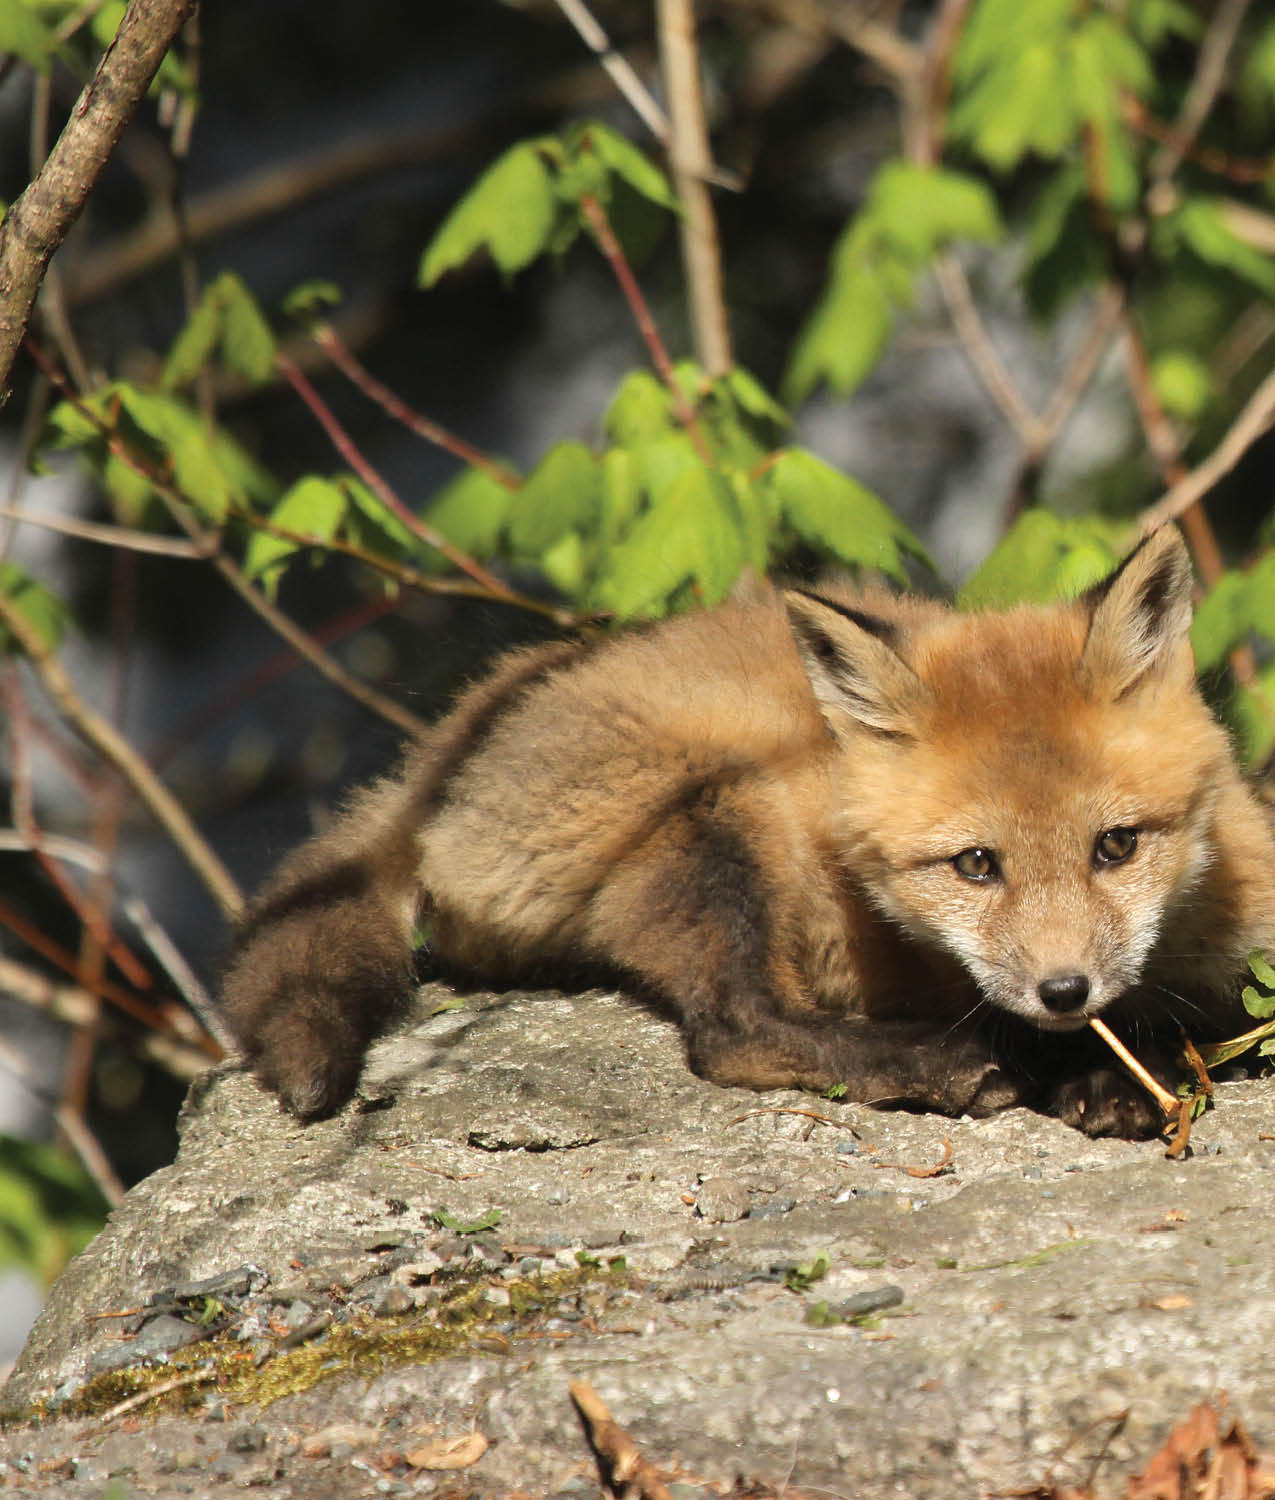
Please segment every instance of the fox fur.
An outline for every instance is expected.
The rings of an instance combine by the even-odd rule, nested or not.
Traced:
[[[1159,1111],[1095,1040],[1086,1020],[1101,1013],[1162,1073],[1184,1023],[1196,1037],[1244,1027],[1238,997],[1250,949],[1275,946],[1275,841],[1196,685],[1190,646],[1191,572],[1182,538],[1170,527],[1148,538],[1109,579],[1075,602],[973,614],[875,587],[752,588],[747,598],[595,642],[555,644],[509,654],[406,754],[401,771],[358,794],[336,825],[287,859],[249,909],[225,977],[225,1008],[256,1074],[302,1120],[333,1113],[353,1094],[369,1042],[409,1009],[414,987],[412,933],[424,917],[435,953],[451,968],[486,980],[538,982],[577,965],[601,968],[678,1019],[694,1071],[724,1086],[844,1088],[847,1099],[982,1114],[1020,1102],[1052,1111],[1091,1134],[1145,1135],[1159,1123]]]

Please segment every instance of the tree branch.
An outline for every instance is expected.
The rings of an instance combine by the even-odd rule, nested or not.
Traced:
[[[0,405],[8,398],[11,371],[48,263],[76,218],[136,110],[162,60],[193,7],[194,0],[131,0],[114,40],[103,55],[93,78],[82,92],[63,131],[38,174],[11,207],[0,226]]]
[[[228,919],[237,919],[243,908],[243,896],[227,869],[201,835],[181,805],[109,721],[94,711],[78,694],[64,668],[18,608],[6,597],[0,594],[0,619],[21,647],[59,712],[93,748],[118,770],[176,844]]]
[[[679,226],[696,358],[710,379],[726,374],[734,364],[723,290],[717,223],[707,179],[713,168],[704,112],[692,0],[657,0],[659,44],[671,122],[668,152],[674,188],[683,210]]]

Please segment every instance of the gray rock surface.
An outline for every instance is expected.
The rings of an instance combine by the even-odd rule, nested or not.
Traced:
[[[179,1160],[134,1189],[98,1238],[61,1278],[0,1401],[9,1411],[53,1395],[60,1405],[93,1373],[139,1357],[189,1359],[202,1345],[176,1349],[198,1310],[260,1360],[307,1341],[318,1352],[358,1311],[427,1325],[461,1268],[487,1319],[471,1340],[444,1358],[331,1377],[264,1407],[229,1403],[213,1381],[195,1388],[195,1411],[139,1421],[54,1415],[0,1433],[0,1492],[98,1496],[113,1474],[129,1493],[213,1494],[252,1485],[293,1497],[460,1492],[475,1495],[597,1493],[588,1447],[566,1392],[569,1379],[589,1380],[650,1461],[693,1482],[748,1480],[869,1500],[937,1500],[1086,1477],[1096,1456],[1108,1488],[1144,1463],[1187,1408],[1224,1390],[1262,1448],[1275,1448],[1275,1392],[1269,1351],[1275,1320],[1275,1140],[1275,1082],[1222,1085],[1217,1109],[1196,1124],[1191,1159],[1170,1162],[1156,1143],[1096,1142],[1024,1110],[977,1123],[716,1088],[688,1073],[675,1029],[615,996],[479,996],[377,1045],[360,1107],[302,1129],[245,1076],[225,1067],[198,1083],[186,1107]],[[572,1289],[533,1324],[514,1315],[509,1288],[578,1263],[578,1252],[601,1263],[623,1254],[628,1277]],[[405,1462],[441,1440],[478,1432],[488,1446],[457,1473]],[[804,1291],[784,1284],[786,1270],[821,1271]],[[910,1175],[942,1161],[950,1139],[951,1167],[938,1175]],[[154,1317],[116,1318],[154,1298]]]

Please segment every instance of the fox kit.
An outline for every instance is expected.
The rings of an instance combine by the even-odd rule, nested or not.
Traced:
[[[1075,602],[975,614],[873,588],[753,589],[752,597],[594,643],[553,645],[509,654],[408,752],[401,772],[360,793],[335,827],[288,858],[251,907],[226,975],[225,1005],[255,1071],[302,1120],[334,1112],[354,1092],[368,1043],[408,1008],[413,992],[412,931],[424,917],[443,961],[480,978],[533,981],[579,964],[603,968],[678,1018],[693,1070],[715,1083],[759,1088],[844,1085],[847,1099],[979,1114],[1022,1102],[1050,1110],[1092,1134],[1148,1134],[1159,1111],[1095,1046],[1087,1018],[1103,1013],[1153,1067],[1184,1024],[1196,1035],[1243,1024],[1238,995],[1249,949],[1275,946],[1275,842],[1196,686],[1189,643],[1191,568],[1179,534],[1166,528],[1145,541],[1109,579]]]

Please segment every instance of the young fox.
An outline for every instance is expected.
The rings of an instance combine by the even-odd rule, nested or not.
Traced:
[[[412,931],[424,916],[441,959],[477,977],[532,981],[576,965],[600,966],[679,1019],[693,1070],[716,1083],[759,1088],[844,1085],[847,1099],[983,1114],[1019,1102],[1046,1108],[1091,1134],[1148,1134],[1160,1112],[1094,1039],[1086,1019],[1102,1012],[1153,1068],[1177,1046],[1180,1022],[1197,1035],[1244,1026],[1238,995],[1249,949],[1275,946],[1275,841],[1196,688],[1188,638],[1191,576],[1184,544],[1171,527],[1148,538],[1109,579],[1075,602],[973,615],[875,588],[753,589],[751,597],[595,643],[551,645],[510,654],[407,754],[402,771],[359,794],[339,823],[288,859],[252,905],[226,976],[225,1008],[259,1077],[303,1120],[332,1113],[354,1092],[368,1043],[408,1008],[413,992]]]

